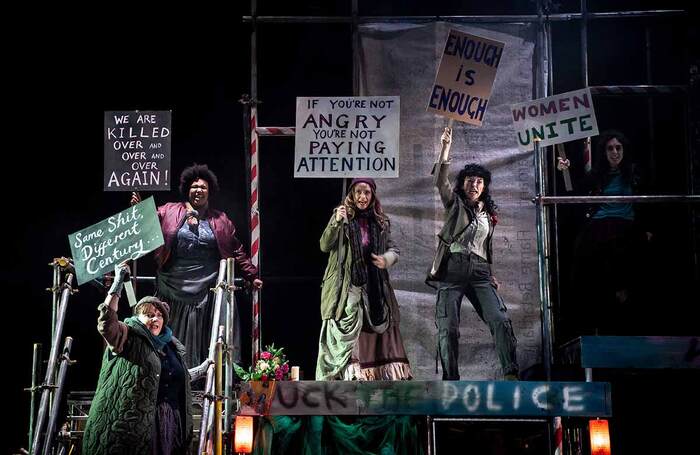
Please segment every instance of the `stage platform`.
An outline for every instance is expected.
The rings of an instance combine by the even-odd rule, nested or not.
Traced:
[[[700,337],[632,336],[582,336],[563,345],[561,351],[563,362],[568,365],[577,365],[583,368],[639,369],[700,369]]]

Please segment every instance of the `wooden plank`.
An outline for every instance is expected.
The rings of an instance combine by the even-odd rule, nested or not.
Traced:
[[[675,369],[700,368],[700,337],[613,336],[583,336],[580,343],[581,357],[581,368],[634,368],[641,369],[670,368]]]
[[[258,387],[257,396],[250,383],[241,384],[239,395],[243,404],[240,414],[259,415],[419,415],[448,416],[534,416],[538,417],[559,416],[583,416],[598,417],[611,415],[610,384],[593,382],[462,381],[278,381],[272,392],[267,388],[267,397],[271,398],[269,407],[256,406],[262,393]]]

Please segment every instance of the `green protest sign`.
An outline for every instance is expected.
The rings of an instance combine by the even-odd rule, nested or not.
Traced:
[[[114,269],[115,264],[128,260],[136,260],[164,244],[161,228],[157,215],[153,196],[100,222],[69,235],[69,241],[79,286]]]

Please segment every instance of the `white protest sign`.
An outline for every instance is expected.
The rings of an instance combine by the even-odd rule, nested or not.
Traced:
[[[294,172],[294,177],[325,178],[368,177],[399,177],[400,100],[398,96],[369,96],[367,97],[297,97]]]
[[[518,148],[522,151],[528,151],[534,149],[533,140],[537,138],[541,139],[540,146],[548,146],[597,135],[599,133],[590,89],[586,88],[531,101],[512,105],[513,126],[517,136]]]
[[[431,93],[427,110],[452,119],[479,126],[482,124],[484,116],[504,47],[505,43],[453,30],[450,30],[447,38],[442,57]]]

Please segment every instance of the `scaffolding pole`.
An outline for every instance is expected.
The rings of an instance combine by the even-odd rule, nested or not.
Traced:
[[[458,23],[525,23],[530,22],[537,23],[541,21],[539,15],[437,15],[433,16],[357,16],[358,23],[397,23],[401,22],[414,23],[427,23],[440,21]],[[242,16],[243,22],[299,24],[318,23],[353,23],[353,16],[257,16],[252,12],[252,16]],[[647,10],[645,11],[627,11],[592,13],[586,15],[589,20],[658,17],[680,17],[687,13],[683,10]],[[580,20],[584,17],[582,13],[562,13],[548,15],[550,21],[562,22]]]

